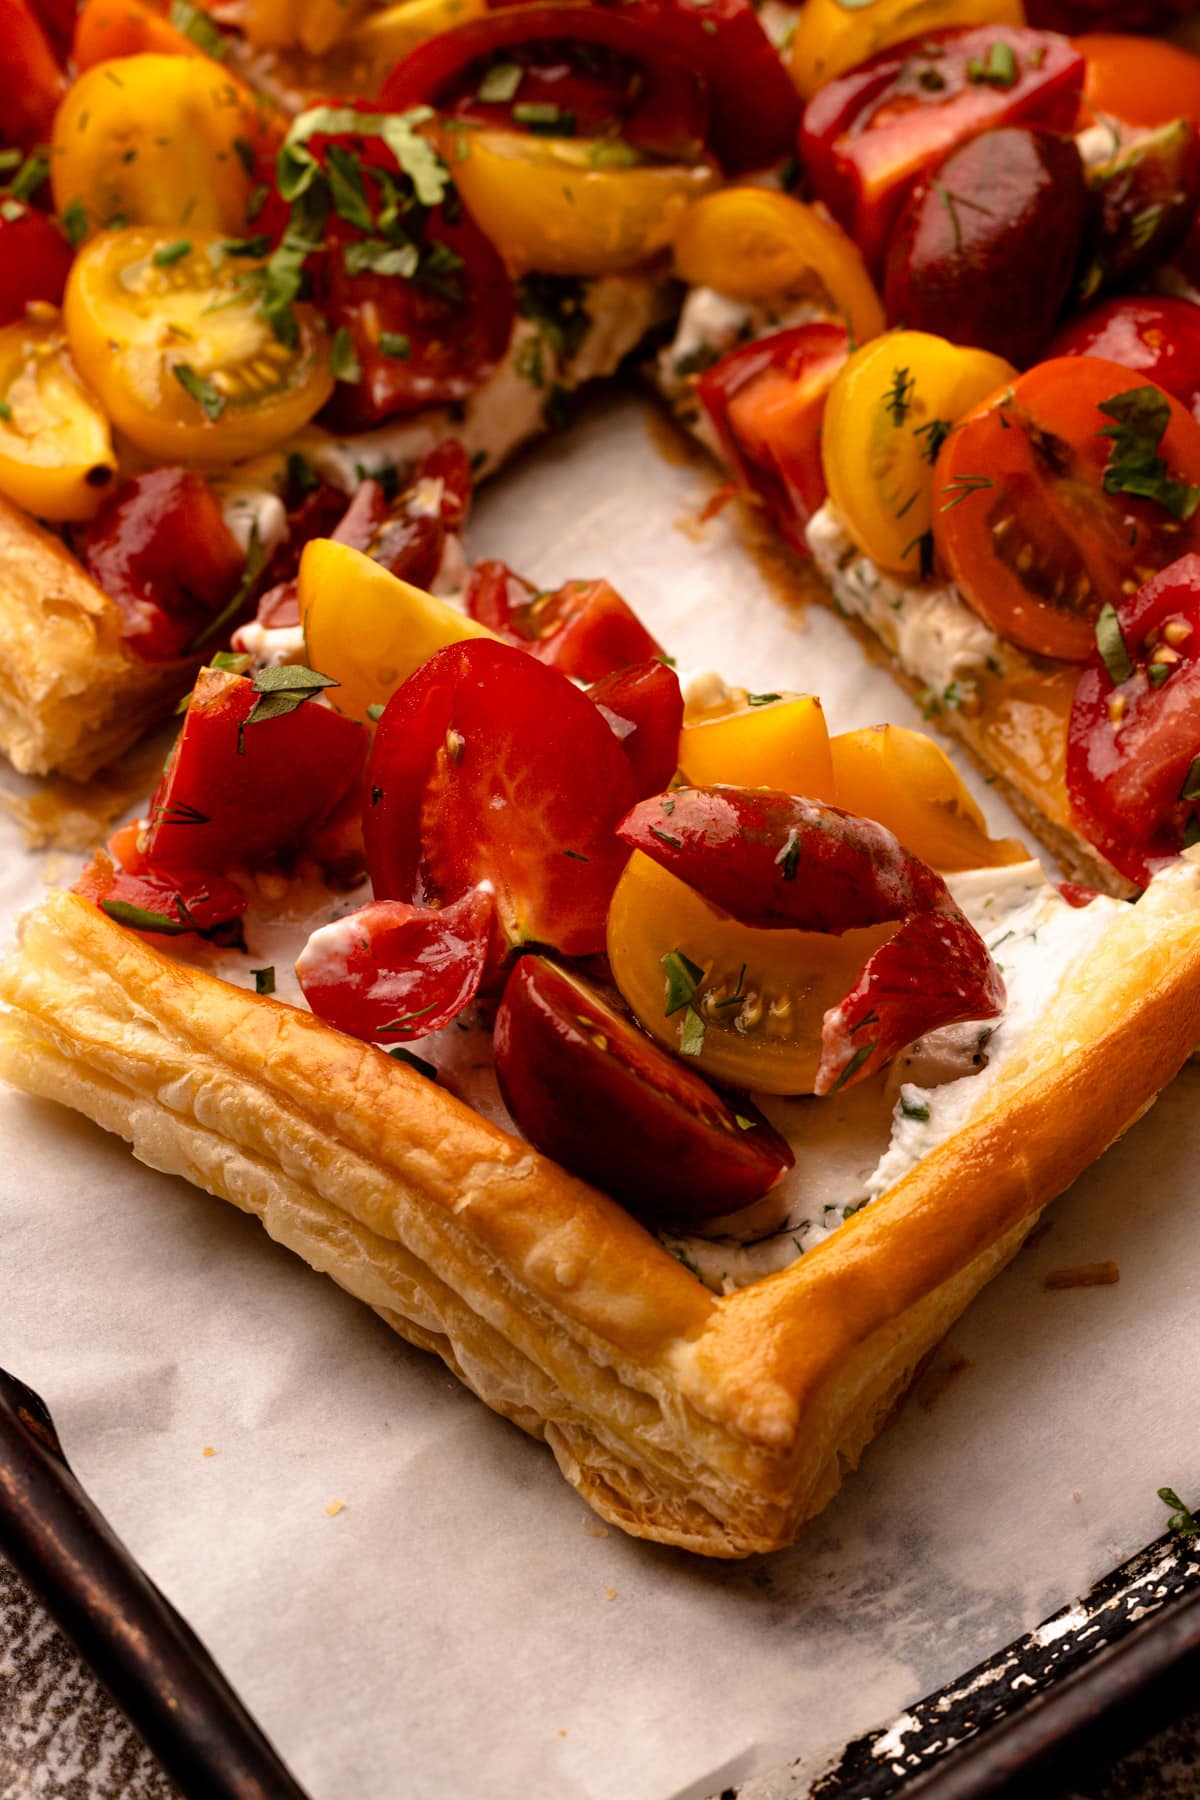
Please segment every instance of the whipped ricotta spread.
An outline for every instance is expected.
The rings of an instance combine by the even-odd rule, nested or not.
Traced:
[[[705,1237],[661,1234],[666,1245],[716,1293],[732,1292],[786,1266],[830,1236],[850,1216],[896,1185],[915,1165],[968,1124],[982,1106],[999,1072],[1051,1009],[1059,989],[1126,903],[1101,897],[1082,909],[1067,905],[1035,859],[1027,863],[950,875],[946,880],[963,911],[979,931],[1006,981],[1007,1005],[1001,1018],[942,1028],[917,1041],[875,1079],[828,1098],[787,1100],[756,1096],[762,1109],[794,1146],[797,1167],[755,1209]]]
[[[953,583],[915,582],[889,574],[858,549],[832,503],[826,502],[810,521],[806,535],[816,567],[842,610],[866,623],[911,675],[931,691],[931,697],[953,708],[971,699],[985,673],[1003,674],[1013,661],[1014,651],[977,616]]]

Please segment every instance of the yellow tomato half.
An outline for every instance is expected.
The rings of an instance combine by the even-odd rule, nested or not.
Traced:
[[[90,520],[112,489],[117,470],[108,421],[81,381],[72,362],[57,316],[40,321],[22,320],[0,329],[0,492],[40,518],[58,522]]]
[[[206,465],[229,463],[258,453],[300,431],[332,391],[326,333],[310,307],[293,308],[297,342],[285,346],[259,310],[254,263],[221,254],[216,234],[191,232],[185,240],[142,227],[102,234],[83,247],[72,268],[63,305],[66,327],[74,359],[115,425],[141,449],[163,459]]]
[[[877,51],[921,33],[945,27],[961,27],[994,24],[1022,25],[1026,22],[1021,0],[873,0],[850,7],[842,0],[804,0],[789,53],[792,77],[804,98],[809,99],[825,83],[860,64]]]
[[[609,147],[593,142],[489,130],[466,129],[443,132],[443,149],[463,201],[479,226],[514,270],[593,277],[630,268],[667,249],[690,202],[711,188],[719,176],[714,164],[605,166],[601,159]]]
[[[1028,860],[1028,851],[1018,840],[990,838],[983,816],[944,749],[923,733],[889,723],[838,735],[830,743],[837,806],[873,820],[892,830],[909,851],[941,872],[986,867]]]
[[[858,547],[887,570],[916,576],[921,570],[922,541],[931,529],[933,468],[939,446],[952,426],[987,396],[1016,378],[1016,370],[1002,359],[984,351],[957,346],[930,334],[901,330],[877,338],[850,358],[835,380],[829,394],[823,423],[822,460],[830,497]]]
[[[834,779],[829,736],[820,701],[815,696],[773,695],[743,696],[735,692],[723,707],[685,720],[680,747],[680,765],[690,784],[700,786],[715,784],[773,788],[784,792],[830,801],[834,800]]]
[[[352,717],[366,721],[369,706],[386,704],[392,693],[439,648],[464,639],[494,636],[492,632],[439,599],[403,581],[359,551],[329,539],[314,539],[304,549],[299,568],[299,605],[309,663],[341,684],[328,695],[334,707]]]
[[[55,117],[50,174],[58,214],[81,209],[91,232],[113,225],[173,226],[238,234],[244,230],[252,180],[239,155],[238,143],[254,142],[253,108],[244,92],[219,65],[203,57],[142,54],[99,63],[85,70],[70,87]]]
[[[884,330],[885,315],[859,250],[842,229],[820,211],[780,192],[752,186],[733,186],[699,199],[684,215],[673,245],[677,272],[688,284],[710,287],[734,299],[750,301],[775,297],[811,298],[843,318],[852,339],[861,345]]]
[[[716,913],[698,894],[639,852],[633,854],[618,884],[609,912],[607,950],[617,986],[643,1026],[661,1043],[678,1055],[686,1012],[667,1015],[667,975],[662,958],[677,950],[704,972],[693,1003],[706,1025],[700,1053],[685,1059],[711,1078],[754,1091],[778,1094],[812,1093],[819,1059],[823,1016],[853,985],[870,953],[896,931],[895,923],[846,933],[841,937],[795,931],[751,929]]]

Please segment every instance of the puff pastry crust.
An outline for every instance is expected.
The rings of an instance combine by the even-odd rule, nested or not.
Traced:
[[[1018,1248],[1040,1211],[1148,1107],[1200,1035],[1200,869],[1181,862],[1112,922],[1002,1069],[970,1122],[888,1192],[787,1269],[718,1299],[619,1207],[379,1049],[344,1037],[304,1012],[172,961],[71,893],[53,893],[25,922],[21,949],[1,970],[0,1072],[20,1088],[65,1103],[127,1139],[142,1162],[185,1178],[259,1217],[270,1234],[371,1305],[410,1342],[435,1353],[490,1406],[548,1443],[563,1473],[600,1515],[633,1534],[723,1558],[785,1546],[832,1496],[935,1344],[978,1290]]]
[[[167,712],[183,685],[178,664],[147,664],[126,648],[121,636],[122,614],[59,540],[10,503],[0,497],[0,748],[20,773],[39,775],[55,771],[82,780],[126,749],[152,723]]]

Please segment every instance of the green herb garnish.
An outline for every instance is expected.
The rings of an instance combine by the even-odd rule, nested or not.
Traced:
[[[1172,478],[1158,449],[1170,423],[1171,412],[1168,398],[1157,386],[1147,385],[1122,392],[1100,404],[1099,410],[1114,423],[1101,429],[1099,435],[1113,440],[1102,482],[1106,494],[1121,493],[1159,503],[1175,520],[1189,521],[1200,504],[1200,488]]]
[[[1135,671],[1127,649],[1115,609],[1111,603],[1104,603],[1097,617],[1095,627],[1095,640],[1111,679],[1118,686],[1130,679]]]
[[[263,968],[253,969],[249,972],[254,976],[256,993],[260,995],[273,995],[276,990],[276,979],[274,966],[268,966]]]
[[[180,362],[172,365],[172,372],[175,378],[185,390],[201,407],[207,418],[215,422],[221,415],[227,403],[226,399],[212,383],[198,373],[187,363]]]
[[[670,1017],[676,1012],[691,1004],[705,975],[704,969],[692,961],[678,948],[665,953],[660,960],[667,974],[667,986],[665,1016]]]

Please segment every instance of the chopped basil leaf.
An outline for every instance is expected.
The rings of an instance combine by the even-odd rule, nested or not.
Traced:
[[[268,966],[263,968],[253,969],[249,972],[254,976],[256,993],[260,995],[273,995],[276,990],[276,979],[274,966]]]
[[[193,928],[185,906],[178,917],[161,914],[118,900],[101,900],[99,904],[102,911],[116,922],[140,930],[154,932],[164,935],[180,935]],[[177,906],[183,903],[177,898]]]
[[[479,84],[477,91],[477,99],[486,104],[502,104],[513,100],[523,78],[524,71],[519,64],[510,61],[494,63],[485,73]]]
[[[1016,84],[1018,77],[1017,61],[1011,45],[1003,41],[996,41],[990,46],[986,60],[971,57],[966,70],[970,83],[988,85],[1007,90]]]
[[[1101,429],[1099,435],[1113,440],[1102,482],[1106,494],[1122,493],[1156,502],[1177,520],[1190,520],[1200,503],[1200,488],[1171,478],[1165,460],[1157,453],[1170,422],[1170,403],[1158,387],[1147,385],[1122,392],[1101,403],[1098,409],[1115,423]]]
[[[587,157],[589,165],[593,167],[630,168],[639,163],[641,159],[636,148],[620,137],[599,139],[589,147]]]
[[[354,153],[337,144],[331,144],[327,150],[327,176],[334,208],[341,218],[367,232],[375,230],[374,220],[367,200],[360,160]]]
[[[395,1046],[387,1049],[386,1053],[396,1060],[407,1064],[427,1079],[438,1082],[438,1070],[436,1065],[402,1046]]]
[[[782,696],[780,693],[771,692],[759,694],[747,693],[747,704],[752,707],[759,707],[773,704],[781,700]]]
[[[921,1122],[928,1122],[931,1115],[930,1108],[927,1104],[910,1101],[902,1092],[900,1102],[902,1116]]]
[[[175,378],[185,390],[201,407],[207,418],[214,421],[221,416],[227,403],[226,399],[212,383],[198,373],[187,363],[180,362],[172,365],[172,372]]]
[[[575,115],[572,111],[561,109],[555,102],[524,102],[512,106],[512,117],[515,122],[526,125],[532,133],[542,135],[573,136],[575,128]]]
[[[335,380],[354,384],[362,379],[362,368],[356,352],[352,335],[348,327],[342,326],[334,334],[329,353],[329,366]]]
[[[320,171],[315,159],[303,147],[307,139],[315,135],[381,136],[404,174],[408,176],[420,204],[434,207],[444,199],[449,183],[449,172],[431,144],[416,129],[435,116],[429,106],[418,106],[400,114],[372,114],[349,107],[316,106],[300,114],[291,125],[279,157],[279,186],[285,200],[302,190],[294,183],[298,180],[306,188]],[[285,181],[293,192],[285,192]]]
[[[734,1117],[738,1128],[744,1131],[751,1130],[756,1128],[756,1121],[744,1115],[735,1112]]]
[[[1197,756],[1191,764],[1179,795],[1181,801],[1192,801],[1200,798],[1200,756]]]
[[[298,451],[292,451],[287,454],[286,465],[286,481],[289,492],[295,492],[301,499],[320,486],[320,478],[307,456]]]
[[[184,35],[205,54],[218,60],[223,60],[226,54],[226,46],[220,32],[204,11],[190,0],[172,0],[169,13],[169,21],[173,28]]]
[[[669,1017],[691,1003],[700,984],[704,980],[705,971],[686,956],[682,951],[676,949],[666,953],[660,960],[667,974],[667,988],[665,1016]]]
[[[410,280],[417,272],[420,262],[420,251],[414,243],[394,245],[381,238],[372,237],[346,244],[343,249],[343,263],[347,274],[352,277],[368,271],[373,273]]]
[[[696,1056],[702,1053],[706,1029],[704,1019],[693,1009],[689,1009],[685,1016],[679,1042],[680,1055]]]
[[[192,245],[189,239],[182,238],[174,241],[155,250],[151,259],[154,265],[160,267],[169,266],[183,259],[191,253]]]
[[[19,201],[31,200],[49,176],[49,160],[41,151],[35,151],[26,158],[7,187],[7,192],[12,199]]]
[[[252,664],[254,659],[250,654],[220,651],[212,656],[208,665],[215,670],[237,674],[243,674]]]
[[[71,247],[78,247],[87,233],[88,225],[86,208],[81,200],[75,198],[64,210],[61,221]]]
[[[1115,609],[1111,603],[1105,603],[1101,609],[1095,624],[1095,640],[1109,674],[1114,684],[1121,685],[1132,677],[1134,670],[1123,636]]]
[[[386,708],[386,703],[370,703],[366,709],[367,717],[373,722],[377,722],[382,716]]]
[[[411,355],[411,341],[407,335],[381,329],[378,340],[379,348],[384,355],[397,360],[408,360]]]
[[[9,423],[12,419],[12,407],[6,400],[0,403],[0,422]]]
[[[1200,1518],[1188,1508],[1175,1491],[1169,1487],[1163,1487],[1158,1490],[1158,1496],[1166,1505],[1174,1510],[1172,1516],[1168,1521],[1168,1530],[1177,1533],[1191,1533],[1200,1531]]]

